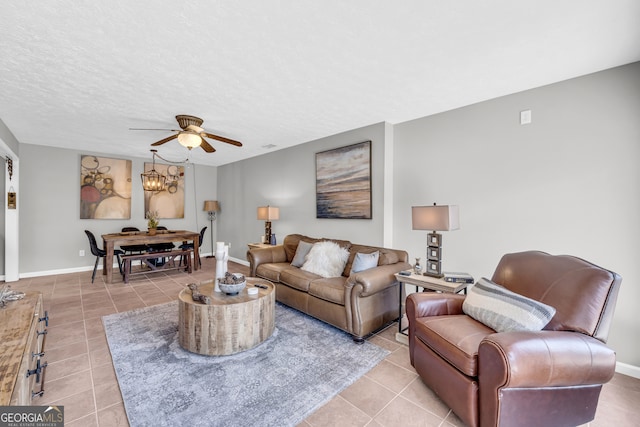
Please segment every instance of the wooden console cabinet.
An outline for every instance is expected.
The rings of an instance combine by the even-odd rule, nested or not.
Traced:
[[[6,306],[0,309],[0,406],[13,405],[31,405],[34,397],[44,394],[44,371],[47,365],[43,358],[44,339],[49,316],[44,313],[42,298],[42,294],[38,292],[27,292],[23,299],[16,301],[8,302]]]

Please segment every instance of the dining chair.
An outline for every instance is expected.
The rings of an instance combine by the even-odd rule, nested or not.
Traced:
[[[205,225],[201,230],[199,234],[199,242],[198,247],[200,248],[203,242],[203,237],[207,229]],[[178,247],[182,250],[185,250],[194,249],[194,244],[192,243],[184,243]],[[198,258],[198,262],[200,267],[202,266],[200,258]],[[181,255],[180,261],[180,265],[182,265],[183,260]]]
[[[148,252],[159,252],[170,251],[174,249],[174,243],[170,242],[162,243],[151,244],[147,245]],[[155,265],[159,266],[164,265],[166,260],[163,256],[155,259]],[[167,230],[166,226],[158,226],[156,230]],[[149,260],[152,261],[154,260]]]
[[[89,240],[91,252],[96,258],[92,275],[92,278],[91,282],[94,283],[97,268],[100,258],[104,258],[106,255],[106,251],[98,247],[94,234],[88,230],[84,230]],[[123,275],[122,264],[120,256],[125,252],[119,249],[114,249],[114,255],[116,255],[118,262],[119,272]]]
[[[137,254],[143,253],[147,251],[147,245],[143,244],[140,244],[136,245],[123,245],[119,247],[126,253],[139,253]],[[131,232],[140,231],[138,228],[134,227],[126,226],[128,227],[123,227],[121,231],[124,232]]]

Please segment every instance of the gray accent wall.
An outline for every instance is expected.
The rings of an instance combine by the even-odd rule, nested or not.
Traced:
[[[395,200],[394,242],[413,256],[425,258],[426,232],[411,230],[410,207],[417,204],[459,204],[461,229],[444,233],[443,263],[445,271],[467,271],[477,278],[490,277],[501,256],[505,253],[528,250],[540,250],[554,254],[568,254],[580,257],[622,274],[623,280],[608,343],[617,351],[618,361],[640,367],[640,319],[636,311],[640,297],[640,186],[640,62],[400,124],[395,126]],[[520,113],[524,110],[532,110],[532,124],[520,125]]]
[[[139,178],[145,161],[151,163],[151,159],[132,158],[132,189],[131,220],[106,220],[80,219],[80,155],[87,154],[108,157],[110,155],[26,144],[21,144],[20,158],[21,162],[20,226],[20,276],[47,274],[51,272],[74,271],[94,264],[95,258],[91,254],[85,229],[92,231],[101,245],[101,234],[120,231],[122,227],[131,225],[146,231],[143,192]],[[163,219],[160,224],[175,229],[199,230],[204,226],[208,226],[207,213],[203,211],[204,200],[216,200],[216,167],[189,164],[185,165],[185,219]],[[207,231],[201,251],[206,254],[211,253],[209,231]],[[82,248],[87,253],[83,258],[78,255]]]
[[[444,233],[443,265],[446,271],[467,271],[477,278],[490,276],[504,253],[529,250],[576,255],[623,275],[621,291],[608,343],[617,351],[619,362],[640,368],[640,322],[635,310],[640,297],[640,266],[637,244],[640,239],[640,167],[640,62],[395,125],[382,123],[350,131],[270,154],[218,167],[218,193],[222,206],[218,229],[220,240],[232,243],[231,257],[244,260],[248,242],[256,242],[264,232],[264,223],[256,219],[256,207],[268,204],[280,207],[280,220],[272,223],[279,242],[286,234],[295,233],[336,238],[376,245],[385,244],[408,251],[411,258],[420,257],[424,261],[426,253],[426,232],[411,230],[411,205],[459,204],[462,229]],[[315,218],[315,152],[359,142],[366,139],[373,140],[374,220],[327,220]],[[520,125],[520,111],[532,110],[532,124]],[[385,216],[384,211],[391,204],[393,211]],[[392,187],[385,195],[384,184]],[[385,158],[385,148],[392,150]]]
[[[320,139],[268,154],[218,167],[218,191],[221,208],[218,218],[218,234],[220,241],[231,242],[230,256],[245,261],[248,243],[258,242],[264,233],[264,221],[257,220],[257,207],[270,205],[280,208],[280,220],[272,222],[272,230],[279,244],[287,234],[299,233],[315,237],[325,237],[349,240],[358,243],[383,246],[384,213],[383,204],[384,199],[385,153],[385,123],[379,123]],[[372,184],[372,219],[317,219],[315,195],[315,153],[361,142],[371,140]]]

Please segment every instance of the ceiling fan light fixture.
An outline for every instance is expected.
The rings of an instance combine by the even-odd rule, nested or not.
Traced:
[[[187,131],[179,133],[177,138],[180,144],[190,149],[197,147],[201,145],[202,139],[199,134]]]

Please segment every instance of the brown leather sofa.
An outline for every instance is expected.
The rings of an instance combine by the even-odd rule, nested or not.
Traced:
[[[406,308],[409,325],[410,360],[425,384],[432,390],[469,426],[576,426],[593,420],[602,385],[612,378],[615,368],[615,352],[605,345],[621,281],[620,276],[581,259],[569,256],[555,256],[535,251],[504,255],[494,273],[492,281],[516,293],[554,307],[557,311],[543,331],[515,331],[498,333],[464,313],[462,307],[465,295],[419,293],[408,295]]]
[[[362,342],[366,336],[398,318],[399,295],[400,287],[393,274],[409,268],[407,251],[354,244],[348,241],[328,239],[317,239],[297,234],[285,236],[283,244],[267,248],[256,248],[248,250],[247,255],[250,265],[251,276],[267,279],[276,285],[276,299],[280,302],[319,319],[351,334],[356,342]],[[327,240],[331,240],[348,249],[350,254],[342,276],[326,278],[291,265],[298,245],[301,240],[311,243]],[[370,253],[380,251],[377,267],[351,274],[351,268],[356,253]]]

